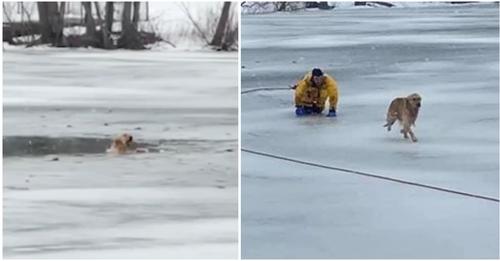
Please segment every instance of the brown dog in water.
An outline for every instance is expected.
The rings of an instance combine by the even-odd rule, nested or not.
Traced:
[[[134,150],[134,148],[132,148],[133,141],[133,137],[130,135],[126,133],[123,134],[113,139],[111,146],[108,150],[108,152],[115,152],[113,153],[123,154]]]
[[[395,123],[396,120],[403,125],[403,129],[400,131],[403,135],[405,139],[408,139],[408,134],[409,134],[413,142],[417,142],[417,139],[412,130],[411,126],[415,124],[421,104],[422,99],[421,96],[415,93],[406,97],[402,97],[396,98],[392,101],[389,107],[387,114],[387,122],[384,126],[389,131],[391,130],[391,126]]]

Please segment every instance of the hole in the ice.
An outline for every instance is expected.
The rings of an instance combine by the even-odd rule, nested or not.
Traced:
[[[82,154],[92,154],[105,153],[111,144],[111,139],[107,138],[94,138],[72,137],[57,137],[59,138],[36,136],[7,136],[3,138],[3,156],[26,156],[30,155],[34,156],[38,156],[56,154],[73,154],[77,155]],[[150,152],[158,152],[158,149],[155,150],[156,145],[144,143],[136,143],[136,146],[142,148],[151,148]]]
[[[73,155],[98,154],[105,153],[112,143],[111,138],[96,138],[74,137],[59,137],[33,136],[3,136],[3,157],[18,156],[37,156],[54,155],[51,161],[59,161],[58,155],[70,154]],[[147,142],[141,141],[135,142],[133,148],[145,149],[147,153],[151,153],[170,152],[175,154],[182,153],[204,153],[211,152],[216,154],[221,153],[236,153],[236,148],[233,140],[195,140],[187,139],[183,140],[175,139],[161,139]]]

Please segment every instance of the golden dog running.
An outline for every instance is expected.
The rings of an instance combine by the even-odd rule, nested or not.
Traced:
[[[400,131],[403,135],[405,139],[408,139],[408,134],[409,134],[413,142],[417,142],[417,139],[410,126],[415,125],[415,124],[421,104],[422,98],[416,92],[406,97],[399,97],[394,99],[391,103],[388,110],[387,115],[387,122],[384,126],[389,132],[391,129],[391,127],[397,119],[401,125],[402,123],[402,130]]]

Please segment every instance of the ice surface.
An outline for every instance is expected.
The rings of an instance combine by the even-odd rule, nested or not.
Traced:
[[[492,258],[498,254],[498,218],[498,207],[497,203],[468,198],[397,184],[393,184],[357,176],[278,161],[243,153],[242,158],[242,252],[243,258],[354,258],[358,259],[403,258]]]
[[[4,50],[4,68],[3,97],[4,111],[3,128],[4,138],[19,138],[19,142],[4,142],[3,177],[4,194],[3,253],[6,258],[110,258],[114,259],[175,258],[237,258],[238,245],[237,106],[237,54],[205,52],[105,51],[91,49],[21,48],[9,47]],[[125,132],[131,133],[139,144],[164,144],[154,153],[119,155],[106,154],[104,150],[113,136]],[[53,146],[38,153],[12,156],[8,152],[16,149],[31,137],[42,146]],[[80,147],[84,141],[93,141],[93,147]]]
[[[498,115],[499,83],[498,5],[491,3],[481,5],[404,7],[392,9],[382,8],[343,9],[330,11],[242,15],[242,90],[263,87],[285,87],[292,84],[313,67],[321,67],[336,78],[340,89],[340,99],[337,119],[322,117],[295,118],[291,91],[255,92],[242,95],[242,147],[292,158],[361,171],[497,198],[499,194],[499,140]],[[242,153],[242,257],[250,258],[498,258],[498,203],[466,198],[459,196],[321,170]],[[387,108],[393,97],[404,96],[417,91],[424,99],[415,130],[420,142],[413,144],[402,138],[397,124],[390,133],[383,128]]]

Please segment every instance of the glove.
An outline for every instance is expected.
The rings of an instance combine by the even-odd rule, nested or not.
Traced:
[[[296,109],[295,114],[296,112],[296,116],[302,116],[306,115],[306,112],[304,107],[302,106],[297,106]]]
[[[330,112],[325,116],[330,117],[336,117],[336,112],[334,108],[332,108],[328,111]]]
[[[303,116],[308,115],[312,113],[312,109],[310,107],[302,106],[296,106],[296,112],[295,110],[296,116]]]

